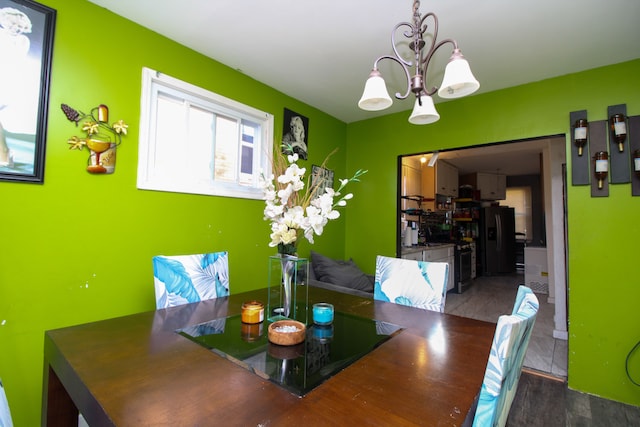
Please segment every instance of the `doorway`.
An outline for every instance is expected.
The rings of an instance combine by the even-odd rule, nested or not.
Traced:
[[[542,239],[546,247],[546,261],[547,271],[543,272],[548,279],[548,293],[538,293],[538,298],[553,306],[553,324],[549,339],[566,341],[568,337],[567,318],[566,231],[565,194],[566,135],[557,135],[482,145],[452,150],[438,150],[437,162],[443,161],[457,168],[460,175],[478,172],[500,174],[514,177],[526,175],[540,175],[543,232]],[[428,161],[436,152],[432,151],[400,157],[422,157]],[[397,228],[400,233],[402,221],[406,221],[399,202]],[[399,235],[397,253],[401,253],[401,236]],[[398,194],[402,195],[402,189],[399,182]],[[403,163],[399,158],[399,166]]]

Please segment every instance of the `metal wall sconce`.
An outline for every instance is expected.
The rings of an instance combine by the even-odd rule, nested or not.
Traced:
[[[640,149],[638,149],[634,151],[633,158],[634,170],[635,174],[639,179],[640,177]]]

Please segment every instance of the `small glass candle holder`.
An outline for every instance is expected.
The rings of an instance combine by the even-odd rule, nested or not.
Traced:
[[[320,325],[328,325],[333,322],[334,314],[334,308],[332,304],[326,303],[317,303],[313,305],[313,320],[315,324]]]
[[[256,324],[260,323],[264,321],[264,304],[259,301],[254,300],[243,303],[241,309],[241,319],[242,323],[251,324]]]
[[[313,338],[322,344],[327,343],[332,341],[334,329],[333,331],[333,325],[314,325],[312,329],[312,334]]]
[[[241,338],[246,342],[253,342],[258,340],[262,337],[263,333],[263,323],[256,323],[252,324],[243,322],[241,325]]]

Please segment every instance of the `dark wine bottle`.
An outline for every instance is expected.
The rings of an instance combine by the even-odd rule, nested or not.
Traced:
[[[627,135],[625,116],[622,114],[614,114],[610,119],[611,130],[613,131],[614,139],[618,145],[620,153],[624,151],[624,143],[626,139]]]
[[[574,129],[574,142],[578,149],[578,156],[582,156],[583,152],[583,148],[587,141],[587,129],[588,123],[586,119],[579,119],[575,122]]]
[[[603,187],[604,180],[607,179],[608,171],[609,167],[608,160],[608,153],[603,151],[599,151],[594,155],[595,165],[595,176],[598,181],[598,189],[602,189]]]

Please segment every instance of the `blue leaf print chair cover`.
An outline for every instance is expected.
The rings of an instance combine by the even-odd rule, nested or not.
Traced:
[[[3,384],[0,379],[0,427],[13,427],[11,415],[6,395]]]
[[[473,427],[504,426],[506,422],[517,388],[525,355],[534,325],[539,306],[538,300],[530,288],[520,285],[512,314],[500,316],[497,323],[493,341],[473,423]]]
[[[185,304],[229,295],[228,251],[212,253],[191,255],[165,256],[153,256],[154,281],[157,309]]]
[[[449,272],[447,263],[419,261],[381,256],[377,256],[374,289],[374,299],[440,312],[444,312],[446,297],[446,285]]]

